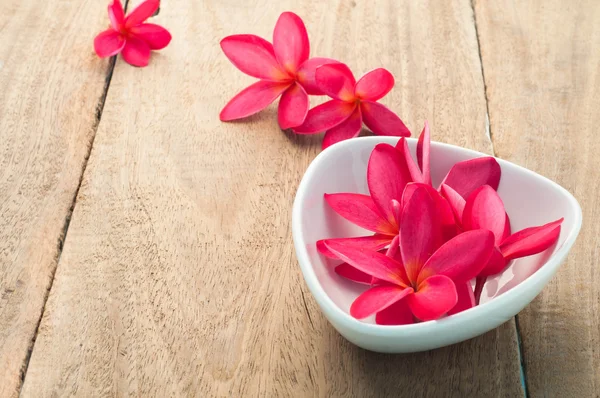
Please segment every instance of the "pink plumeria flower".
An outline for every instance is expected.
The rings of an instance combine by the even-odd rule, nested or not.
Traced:
[[[351,305],[350,314],[357,319],[363,319],[376,313],[376,323],[381,324],[396,325],[413,323],[413,317],[423,321],[435,320],[452,311],[458,306],[464,306],[463,302],[472,303],[473,293],[461,288],[477,275],[485,265],[494,247],[494,236],[490,231],[484,230],[469,231],[457,236],[440,246],[434,237],[438,235],[440,227],[436,209],[436,202],[424,187],[417,187],[402,210],[398,253],[392,258],[378,252],[349,246],[339,242],[327,243],[328,249],[356,269],[377,279],[381,284],[370,288],[360,295]]]
[[[367,170],[367,182],[371,196],[361,194],[349,193],[325,194],[324,198],[334,211],[353,223],[376,234],[375,235],[353,238],[328,239],[317,242],[317,248],[323,254],[329,257],[336,258],[335,254],[328,251],[325,242],[337,241],[370,250],[379,250],[387,246],[399,232],[399,217],[403,193],[406,186],[410,181],[409,176],[402,172],[401,162],[394,147],[387,144],[379,144],[373,150],[370,157]]]
[[[322,145],[323,149],[335,143],[355,137],[360,133],[363,122],[374,133],[378,135],[395,136],[410,136],[410,131],[395,113],[377,101],[385,96],[393,87],[395,82],[391,73],[385,69],[379,68],[369,72],[362,77],[357,82],[347,65],[341,63],[324,65],[318,68],[315,75],[317,85],[321,91],[334,99],[323,104],[316,106],[309,111],[303,124],[293,129],[299,134],[312,134],[326,131]]]
[[[151,50],[159,50],[164,48],[171,42],[171,34],[164,28],[158,25],[144,22],[155,13],[160,4],[158,0],[147,0],[141,3],[125,18],[123,7],[120,0],[114,0],[108,7],[108,11],[111,27],[97,35],[94,41],[94,49],[98,56],[102,58],[116,55],[120,53],[125,61],[132,65],[140,67],[148,65]]]
[[[278,119],[281,129],[287,129],[302,124],[309,109],[309,95],[322,95],[316,84],[314,78],[316,68],[326,63],[338,61],[326,58],[309,58],[310,46],[306,28],[301,18],[292,12],[283,12],[278,20],[273,33],[273,44],[255,35],[246,34],[229,36],[221,40],[221,48],[230,61],[241,71],[260,80],[243,90],[227,103],[220,114],[221,121],[231,121],[252,115],[264,109],[281,95],[278,111]]]
[[[453,238],[457,235],[457,228],[452,209],[444,197],[429,185],[421,183],[408,183],[404,190],[400,206],[396,206],[398,219],[397,224],[401,226],[401,211],[417,189],[424,189],[429,195],[436,205],[436,218],[439,228],[435,231],[439,233],[431,238],[436,242],[437,247]],[[337,242],[342,244],[372,250],[368,247],[372,244],[375,248],[386,247],[382,241],[378,246],[379,240],[376,235],[364,237],[331,239],[317,241],[317,250],[326,256],[337,259],[337,255],[327,249],[327,244],[331,242]],[[367,283],[374,284],[378,281],[347,263],[343,263],[335,267],[335,272],[342,277],[361,283]],[[388,253],[394,245],[394,241],[387,241],[391,242],[387,248]],[[398,239],[400,231],[399,229],[393,239]]]
[[[413,182],[397,150],[389,144],[378,144],[373,150],[369,159],[367,170],[367,183],[371,196],[367,195],[351,193],[325,194],[324,197],[332,209],[346,219],[363,228],[376,233],[374,235],[351,238],[343,238],[322,240],[317,242],[317,248],[323,254],[329,257],[336,258],[335,254],[328,251],[325,243],[335,241],[371,250],[379,250],[387,247],[390,243],[399,233],[401,209],[416,189],[421,186],[426,189],[436,202],[440,212],[439,216],[446,228],[451,229],[449,238],[455,235],[454,216],[450,207],[442,196],[430,186]]]
[[[476,282],[475,296],[477,303],[484,284],[488,277],[502,272],[511,260],[536,254],[541,252],[553,246],[559,238],[563,218],[551,222],[544,225],[527,228],[511,235],[510,221],[502,201],[496,190],[487,185],[482,186],[472,192],[466,200],[448,185],[442,185],[442,194],[446,197],[454,212],[461,230],[466,231],[477,229],[483,229],[491,231],[494,235],[495,247],[488,262],[478,275]]]
[[[396,218],[403,203],[419,185],[425,185],[432,197],[436,199],[445,230],[444,235],[447,240],[457,233],[452,210],[447,202],[431,185],[429,161],[430,153],[429,131],[427,123],[418,142],[417,156],[420,167],[416,165],[408,149],[405,139],[401,138],[396,147],[386,144],[379,144],[372,151],[367,170],[367,182],[370,195],[347,193],[325,194],[325,200],[336,213],[353,223],[376,234],[368,236],[334,239],[345,244],[371,250],[380,250],[386,248],[399,230],[400,220]],[[456,163],[443,180],[445,184],[466,196],[481,185],[499,186],[501,168],[493,157],[485,157]],[[316,242],[318,251],[327,257],[336,258],[334,254],[327,250],[325,243],[333,239],[327,239]]]

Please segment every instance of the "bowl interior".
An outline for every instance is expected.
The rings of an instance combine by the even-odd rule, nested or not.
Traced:
[[[320,285],[328,296],[341,310],[348,313],[351,303],[366,287],[339,277],[334,271],[334,266],[341,262],[325,258],[317,252],[315,244],[319,239],[368,235],[372,233],[354,225],[336,214],[322,198],[325,193],[347,192],[368,194],[366,179],[367,163],[373,147],[380,142],[396,143],[398,138],[386,137],[368,137],[353,140],[336,145],[321,154],[302,182],[303,198],[300,202],[300,236],[306,249],[309,260]],[[502,169],[502,177],[498,191],[509,214],[513,233],[527,227],[541,225],[564,216],[560,238],[555,246],[540,254],[513,261],[505,271],[489,279],[482,294],[481,304],[505,293],[532,275],[550,259],[558,249],[577,234],[580,210],[574,198],[565,190],[553,182],[535,173],[506,161],[498,160]],[[487,155],[453,146],[432,142],[431,153],[431,170],[433,183],[436,188],[455,162]],[[409,138],[408,142],[414,157],[416,140]],[[373,319],[365,320],[372,323]]]

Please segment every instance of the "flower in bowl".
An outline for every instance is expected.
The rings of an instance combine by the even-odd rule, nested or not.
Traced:
[[[338,240],[325,243],[331,253],[357,269],[376,278],[376,281],[371,280],[369,284],[373,285],[356,299],[350,308],[350,314],[360,320],[376,313],[376,323],[386,325],[413,324],[413,317],[420,321],[435,320],[452,310],[459,301],[459,286],[464,285],[477,276],[489,259],[494,247],[494,237],[492,232],[482,229],[465,232],[452,238],[439,246],[441,232],[435,201],[425,187],[417,187],[401,210],[400,235],[391,242],[387,255],[345,244]]]
[[[554,182],[511,163],[462,148],[434,142],[429,149],[428,131],[419,141],[384,137],[365,137],[333,145],[317,157],[309,167],[299,187],[293,209],[293,233],[297,256],[307,285],[327,318],[340,333],[353,343],[367,349],[383,352],[408,352],[428,350],[468,339],[495,328],[515,315],[535,297],[554,274],[573,244],[581,226],[581,210],[573,196]],[[406,316],[406,310],[395,318],[389,316],[391,306],[410,308],[410,301],[397,300],[390,304],[381,305],[380,311],[357,311],[361,320],[351,316],[358,314],[352,308],[358,297],[379,286],[381,291],[391,292],[389,281],[381,283],[381,274],[368,273],[369,268],[357,260],[356,252],[368,252],[380,259],[386,256],[375,252],[402,240],[401,225],[408,200],[403,199],[405,186],[390,192],[369,179],[369,159],[382,153],[391,153],[390,148],[411,158],[403,172],[411,182],[412,192],[431,199],[430,210],[435,208],[438,222],[446,225],[444,242],[451,241],[453,235],[464,236],[467,230],[483,230],[470,224],[466,227],[458,218],[456,204],[448,195],[457,194],[467,202],[471,195],[485,185],[486,194],[468,206],[471,217],[479,202],[497,199],[488,190],[496,191],[502,207],[494,207],[489,229],[502,226],[503,230],[492,237],[493,230],[487,236],[493,252],[503,248],[496,235],[501,235],[514,249],[511,256],[506,257],[503,270],[496,274],[482,274],[482,259],[468,271],[488,280],[479,287],[480,305],[476,306],[472,288],[463,279],[448,275],[436,268],[447,292],[442,298],[448,302],[433,316],[412,310],[413,319]],[[335,212],[339,197],[324,199],[324,194],[339,193],[369,196],[381,203],[371,224],[353,224]],[[509,262],[524,245],[531,247],[533,241],[543,243],[533,252],[546,251]],[[424,278],[401,281],[414,292],[402,293],[408,297],[416,297]],[[482,173],[472,175],[473,164],[485,164],[487,168],[477,167]],[[387,261],[401,263],[402,256],[392,254]],[[348,245],[343,238],[366,236]],[[390,167],[383,165],[379,173],[390,174]],[[511,224],[503,222],[506,214],[511,215]],[[412,158],[411,150],[417,150],[417,163]],[[450,301],[461,308],[448,310]],[[544,226],[543,230],[530,231],[535,226]],[[546,225],[562,218],[562,223]],[[376,235],[367,235],[365,229],[373,231]],[[474,218],[484,224],[487,218]],[[340,262],[339,258],[345,260],[340,273]],[[317,251],[316,242],[327,239],[321,243]],[[464,179],[465,170],[472,174]],[[345,204],[346,208],[357,209],[351,205]],[[525,231],[511,235],[510,231]],[[520,250],[524,256],[532,253]],[[440,316],[440,311],[451,315]],[[452,190],[443,190],[444,184]]]

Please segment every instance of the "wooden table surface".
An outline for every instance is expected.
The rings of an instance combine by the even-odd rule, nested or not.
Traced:
[[[393,396],[600,397],[600,145],[600,3],[596,1],[531,0],[457,1],[340,0],[332,1],[295,0],[163,0],[155,21],[169,28],[174,38],[170,46],[152,56],[150,66],[140,69],[116,60],[98,59],[92,48],[93,37],[107,26],[106,0],[3,1],[0,14],[0,396],[199,396],[268,397]],[[304,284],[293,250],[290,225],[292,200],[303,172],[320,149],[321,136],[298,136],[278,130],[274,106],[242,123],[220,123],[218,113],[227,100],[252,80],[235,69],[220,51],[219,40],[230,33],[254,33],[269,38],[278,15],[284,10],[295,10],[306,22],[314,54],[345,60],[358,75],[380,65],[392,71],[398,83],[383,102],[395,109],[414,133],[429,119],[434,139],[490,153],[543,174],[573,192],[583,208],[584,223],[580,238],[559,272],[538,298],[510,322],[473,340],[429,352],[406,355],[383,355],[365,351],[348,343],[327,322]]]

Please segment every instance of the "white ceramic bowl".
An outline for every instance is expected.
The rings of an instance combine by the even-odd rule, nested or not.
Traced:
[[[318,253],[315,244],[319,239],[366,235],[370,233],[350,223],[335,213],[322,198],[324,193],[350,192],[367,194],[366,173],[369,156],[375,145],[382,142],[395,145],[399,138],[391,137],[364,137],[341,142],[330,147],[317,156],[308,168],[299,186],[293,208],[292,229],[297,257],[307,285],[328,320],[349,341],[368,350],[390,353],[398,353],[422,351],[457,343],[484,333],[502,324],[514,316],[536,297],[556,272],[574,243],[581,227],[582,217],[580,205],[569,192],[554,182],[531,171],[501,159],[497,159],[502,169],[502,177],[498,191],[510,217],[513,232],[532,226],[541,225],[564,216],[560,237],[556,246],[540,254],[516,260],[501,274],[488,279],[479,306],[441,320],[401,326],[383,326],[374,324],[373,320],[359,321],[349,315],[349,306],[366,287],[343,279],[334,272],[334,266],[340,262],[328,259]],[[431,142],[431,170],[433,182],[436,187],[455,162],[488,155],[455,146]],[[408,139],[409,146],[414,155],[416,139]]]

